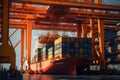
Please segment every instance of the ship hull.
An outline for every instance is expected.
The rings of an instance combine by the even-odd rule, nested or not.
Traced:
[[[31,68],[34,72],[35,73],[50,74],[77,74],[76,68],[80,66],[80,65],[90,61],[90,60],[83,58],[65,58],[67,59],[63,59],[49,60],[43,61],[32,64],[31,63]]]

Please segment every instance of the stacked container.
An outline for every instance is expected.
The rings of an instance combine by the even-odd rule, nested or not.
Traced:
[[[120,31],[116,31],[116,32],[109,31],[109,34],[106,35],[105,33],[106,37],[105,35],[105,43],[110,43],[108,47],[106,49],[108,53],[105,57],[106,61],[107,59],[106,66],[109,71],[111,70],[113,75],[114,74],[120,74],[120,66],[119,68],[120,64],[120,51],[119,53],[120,49]],[[108,33],[107,31],[106,33]]]
[[[48,50],[48,59],[53,59],[54,57],[54,45],[52,48],[51,46]]]
[[[48,50],[50,47],[54,47],[54,43],[52,42],[50,43],[46,43],[42,49],[41,48],[41,52],[42,60],[47,60],[48,58]]]
[[[77,58],[90,57],[92,56],[90,56],[92,52],[91,47],[92,49],[92,42],[90,38],[86,38],[82,39],[83,38],[69,37],[61,37],[57,39],[56,39],[54,43],[55,47],[55,58],[68,58],[70,57],[75,58],[73,57]]]
[[[42,60],[46,60],[46,57],[47,53],[46,55],[47,51],[46,46],[44,46],[41,50],[41,52]]]
[[[110,43],[109,48],[108,46],[106,50],[108,51],[106,52],[110,52],[106,55],[108,56],[105,56],[106,60],[110,60],[113,61],[117,59],[119,57],[117,57],[120,53],[117,54],[118,49],[120,52],[120,31],[112,32],[114,31],[107,31],[105,35],[105,43],[106,43],[110,42],[111,44]],[[108,34],[109,34],[109,35],[108,36]]]
[[[41,60],[41,53],[40,55],[41,51],[41,48],[37,48],[35,51],[34,55],[33,62],[37,62]]]
[[[91,57],[92,51],[92,39],[90,38],[83,38],[83,47],[84,57]]]

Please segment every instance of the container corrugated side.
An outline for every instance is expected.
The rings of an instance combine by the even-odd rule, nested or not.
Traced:
[[[53,59],[54,57],[54,47],[50,47],[48,50],[48,59]]]
[[[55,45],[61,43],[62,41],[62,37],[60,37],[54,41],[54,43]]]

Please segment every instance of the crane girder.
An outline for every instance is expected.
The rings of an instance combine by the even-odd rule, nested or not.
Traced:
[[[109,20],[120,20],[120,13],[110,13],[106,12],[102,13],[96,12],[84,11],[74,10],[70,10],[68,14],[67,13],[67,17],[72,16],[83,18],[99,18]],[[30,14],[33,14],[33,17],[37,15],[38,13],[39,15],[39,17],[44,17],[45,19],[46,15],[51,16],[49,13],[40,11],[41,10],[37,11],[36,11],[35,7],[32,11],[30,9],[26,10],[23,8],[23,10],[21,6],[21,9],[14,8],[10,8],[11,13],[12,12],[23,13]],[[24,14],[24,17],[23,16],[20,18],[24,18],[26,17],[27,16]],[[20,14],[15,14],[18,15]]]
[[[119,9],[120,6],[108,5],[102,4],[98,4],[88,3],[90,4],[86,3],[79,2],[77,1],[78,2],[66,1],[52,0],[10,0],[13,2],[18,2],[25,3],[38,4],[51,5],[56,5],[63,6],[74,7],[78,8],[91,9],[104,10],[116,11],[120,11],[120,7]]]

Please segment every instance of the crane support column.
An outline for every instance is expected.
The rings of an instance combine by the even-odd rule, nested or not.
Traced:
[[[26,33],[27,33],[26,37],[26,41],[27,45],[26,47],[27,51],[26,49],[27,53],[27,57],[28,65],[28,70],[31,70],[30,66],[31,62],[31,44],[32,32],[32,26],[33,24],[31,20],[27,20],[27,26]]]
[[[9,1],[7,0],[3,0],[3,23],[2,28],[3,26],[2,33],[2,41],[3,45],[8,45],[8,34],[9,30],[8,26],[9,22],[8,15],[9,17]]]
[[[21,47],[20,60],[20,70],[23,71],[23,64],[24,52],[24,29],[21,29]]]
[[[94,27],[95,29],[94,23],[94,19],[91,18],[90,21],[90,38],[92,38],[92,45],[93,43],[92,48],[92,60],[96,59],[95,58],[95,47],[94,49],[95,41],[95,33],[94,33],[95,31]]]
[[[98,19],[98,30],[99,40],[100,54],[100,58],[99,62],[100,60],[101,70],[104,71],[105,67],[104,53],[104,25],[102,20]]]
[[[9,36],[9,0],[3,0],[3,16],[2,31],[2,45],[0,45],[0,63],[10,63],[11,64],[11,68],[14,69],[15,69],[16,65],[15,66],[16,61],[16,57],[14,49],[12,45],[9,45],[8,41],[9,37],[8,34]]]
[[[79,24],[77,27],[76,35],[77,37],[81,37],[81,26]]]
[[[94,3],[94,0],[89,0],[90,3]]]
[[[82,34],[83,38],[87,38],[87,29],[88,29],[86,24],[82,24]]]

